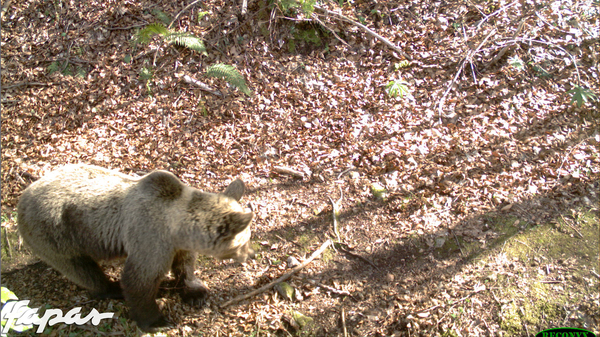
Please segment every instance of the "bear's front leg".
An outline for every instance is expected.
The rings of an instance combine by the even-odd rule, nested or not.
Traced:
[[[144,265],[136,263],[130,255],[126,261],[121,280],[123,291],[126,302],[130,309],[130,316],[137,324],[140,329],[146,332],[154,332],[158,328],[172,325],[161,313],[155,299],[157,294],[161,278],[165,272],[155,265]]]
[[[201,306],[204,304],[208,294],[208,288],[194,275],[195,267],[195,263],[197,258],[197,254],[189,251],[178,251],[175,255],[172,265],[172,270],[173,274],[176,279],[177,287],[181,287],[180,294],[183,301],[189,304],[197,306]]]

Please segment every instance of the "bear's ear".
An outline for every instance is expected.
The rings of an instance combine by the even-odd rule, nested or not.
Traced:
[[[243,195],[245,191],[245,186],[243,182],[239,179],[234,180],[236,181],[231,182],[224,192],[223,194],[224,194],[236,200],[237,201],[239,201]]]
[[[233,236],[243,231],[249,225],[253,218],[253,212],[246,212],[248,213],[240,212],[233,212],[228,215],[228,226],[230,231]]]
[[[139,185],[144,193],[157,197],[172,200],[179,198],[181,196],[183,189],[183,184],[171,173],[164,171],[155,171],[145,176],[140,180]]]

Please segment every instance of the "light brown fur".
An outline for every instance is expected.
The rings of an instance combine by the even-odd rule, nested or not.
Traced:
[[[244,192],[244,184],[239,180],[232,182],[222,194],[206,193],[185,185],[171,173],[157,170],[139,179],[99,167],[84,165],[67,165],[49,174],[30,185],[23,193],[18,206],[18,222],[20,234],[34,253],[75,283],[90,290],[94,296],[102,298],[118,298],[124,296],[131,309],[130,314],[142,330],[148,331],[170,324],[159,311],[155,298],[161,278],[171,269],[178,283],[183,286],[182,298],[193,304],[201,304],[208,290],[194,275],[196,252],[222,259],[232,258],[242,262],[253,253],[249,245],[252,212],[245,212],[238,202]],[[110,281],[103,272],[96,261],[127,256],[120,283]]]

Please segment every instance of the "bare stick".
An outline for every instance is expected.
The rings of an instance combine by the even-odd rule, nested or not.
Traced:
[[[343,333],[344,337],[346,337],[348,336],[347,329],[346,325],[345,316],[344,308],[342,306],[341,315],[343,327]]]
[[[197,86],[202,90],[210,93],[217,96],[221,97],[223,96],[219,91],[214,89],[200,81],[188,75],[184,75],[183,79],[185,80],[183,81],[189,84],[193,84]]]
[[[488,64],[486,67],[488,68],[495,64],[498,60],[502,58],[508,49],[510,45],[506,45]],[[517,29],[513,35],[512,39],[514,40],[520,33],[524,25],[527,15],[524,15],[519,24]]]
[[[315,5],[314,8],[319,10],[325,13],[333,16],[341,20],[352,24],[366,31],[367,33],[381,41],[399,54],[406,58],[408,61],[413,59],[401,49],[385,38],[360,23],[353,20],[343,15],[326,9]]]
[[[566,220],[562,214],[560,215],[566,225],[568,226],[576,232],[580,238],[584,238],[584,236],[573,226],[569,223],[567,222],[567,218]]]
[[[479,51],[484,44],[489,38],[492,34],[493,35],[496,31],[495,27],[484,39],[478,46],[475,50],[468,52],[467,55],[462,62],[457,72],[454,77],[450,82],[440,100],[438,105],[438,109],[440,122],[443,114],[443,109],[446,97],[451,90],[454,84],[460,75],[467,61],[470,62],[472,57],[479,52]]]
[[[186,6],[186,7],[179,12],[172,21],[167,28],[168,29],[170,29],[172,26],[177,20],[181,14],[187,10],[192,6],[199,2],[201,0],[196,0],[194,1]]]
[[[314,252],[311,256],[299,265],[294,268],[289,272],[280,277],[274,281],[258,289],[254,290],[249,293],[236,297],[222,304],[220,307],[223,308],[256,295],[265,291],[271,288],[278,283],[285,281],[291,277],[295,273],[306,266],[313,260],[320,255],[332,244],[332,241],[329,239],[323,243],[319,249]]]
[[[337,40],[338,40],[343,44],[347,46],[349,46],[349,44],[338,36],[332,28],[330,28],[327,26],[318,18],[317,13],[313,13],[311,17],[315,20],[322,26],[329,30],[334,36]]]
[[[247,0],[243,0],[242,4],[241,15],[244,16],[246,15],[247,11],[247,2],[248,2]]]
[[[282,174],[290,175],[299,178],[304,178],[304,173],[293,169],[281,166],[274,166],[273,169],[276,172]]]

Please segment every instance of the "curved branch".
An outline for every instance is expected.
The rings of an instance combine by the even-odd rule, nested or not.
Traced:
[[[399,54],[406,58],[408,61],[413,59],[401,49],[388,40],[362,24],[351,19],[343,15],[329,10],[316,5],[315,4],[314,8],[343,21],[347,22],[356,26],[366,31],[367,33],[381,41]]]

